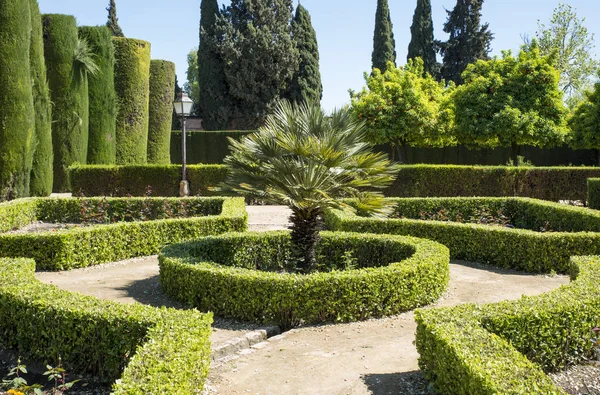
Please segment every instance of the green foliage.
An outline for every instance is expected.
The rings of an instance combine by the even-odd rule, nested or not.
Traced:
[[[114,83],[114,73],[115,55],[110,30],[105,26],[85,26],[79,28],[79,35],[88,42],[93,59],[98,68],[98,72],[88,76],[89,82],[89,134],[87,163],[94,164],[116,164],[116,138],[115,134],[116,120],[116,95]]]
[[[54,192],[67,192],[68,188],[67,168],[74,163],[86,163],[88,140],[88,119],[89,112],[87,76],[76,73],[75,66],[75,57],[78,39],[78,34],[75,18],[71,16],[58,14],[49,14],[42,17],[44,40],[45,55],[51,99],[53,104],[52,117],[52,142],[54,154]]]
[[[275,103],[285,91],[299,63],[299,55],[291,34],[291,23],[293,9],[292,0],[275,0],[267,2],[260,0],[233,0],[230,6],[223,9],[216,22],[214,39],[209,41],[222,59],[227,86],[227,94],[231,104],[229,116],[235,120],[233,127],[240,129],[253,129],[263,124],[266,116],[270,113]]]
[[[518,147],[522,145],[545,147],[555,146],[563,142],[567,133],[566,122],[566,110],[562,102],[562,94],[558,88],[559,75],[552,65],[552,59],[542,56],[535,44],[527,50],[521,50],[519,57],[513,57],[509,51],[503,53],[502,57],[469,65],[463,75],[465,83],[454,91],[455,123],[455,132],[459,143],[483,146],[509,146],[513,148],[513,162],[519,154]]]
[[[93,196],[146,196],[149,190],[151,196],[179,196],[179,183],[181,179],[181,166],[175,165],[155,165],[101,166],[96,165],[92,166],[74,166],[70,168],[70,181],[74,195]],[[226,179],[228,172],[227,167],[222,165],[188,165],[187,170],[187,176],[189,181],[191,195],[213,196],[219,193],[209,189],[216,187]]]
[[[319,68],[319,53],[317,39],[308,11],[303,6],[299,4],[296,9],[296,13],[291,25],[293,41],[299,52],[299,66],[293,76],[288,90],[284,96],[289,100],[295,103],[307,102],[314,103],[319,103],[322,97],[323,90]]]
[[[150,66],[149,116],[148,144],[147,153],[147,162],[153,164],[170,164],[170,143],[173,112],[173,97],[175,90],[175,64],[171,62],[162,60],[152,60]]]
[[[0,2],[0,137],[0,201],[28,196],[33,157],[35,125],[35,119],[32,89],[32,75],[30,71],[30,53],[32,25],[29,3],[22,0],[9,0]]]
[[[600,164],[600,155],[597,150],[600,150],[600,81],[594,85],[594,89],[585,93],[585,99],[575,108],[569,121],[569,125],[572,131],[570,145],[575,148],[592,149],[596,149],[597,164]]]
[[[31,172],[30,191],[30,196],[47,196],[51,194],[53,182],[53,160],[51,123],[52,119],[50,96],[47,79],[46,64],[44,57],[44,47],[41,17],[37,0],[30,0],[31,18],[32,28],[30,54],[31,78],[33,82],[33,98],[35,118],[35,130],[33,164]]]
[[[176,299],[203,310],[210,310],[222,315],[262,323],[276,323],[288,328],[300,323],[345,322],[397,314],[437,300],[446,289],[449,277],[449,260],[447,248],[427,240],[384,235],[372,235],[323,232],[318,248],[319,263],[326,271],[303,275],[280,272],[292,255],[290,234],[286,232],[263,233],[237,233],[199,239],[165,248],[159,256],[161,285],[167,294]],[[358,266],[357,270],[345,270],[349,250]]]
[[[395,46],[395,42],[393,34],[393,26],[391,20],[389,8],[387,0],[378,0],[375,21],[375,25],[373,42],[372,63],[372,69],[377,69],[384,74],[388,66],[388,62],[391,62],[395,68],[396,55]]]
[[[184,84],[184,90],[193,101],[194,103],[192,111],[192,115],[199,115],[200,95],[200,88],[198,78],[199,74],[198,57],[198,49],[196,48],[189,52],[187,57],[188,67],[186,73],[187,80]]]
[[[589,178],[587,181],[588,196],[587,197],[588,203],[588,207],[592,209],[600,209],[600,178]]]
[[[440,66],[437,62],[434,36],[434,32],[431,7],[431,0],[417,0],[417,4],[413,18],[411,29],[411,40],[408,47],[407,61],[417,58],[422,58],[424,65],[424,71],[435,77],[439,76]]]
[[[37,219],[37,213],[36,206],[33,199],[18,199],[13,201],[7,202],[0,204],[0,233],[9,231],[20,228],[29,224]]]
[[[524,297],[516,301],[508,301],[481,306],[473,305],[462,305],[457,307],[425,310],[417,310],[415,319],[418,323],[416,345],[420,354],[419,365],[428,379],[433,382],[436,388],[450,394],[506,394],[511,393],[544,394],[563,394],[542,371],[554,371],[577,363],[591,355],[590,329],[597,325],[600,296],[597,285],[600,280],[600,261],[598,257],[574,257],[571,263],[574,279],[570,285],[535,297]]]
[[[426,199],[389,199],[397,205],[395,216],[404,218],[384,219],[364,218],[340,211],[330,210],[326,212],[325,221],[328,229],[339,231],[396,234],[427,238],[446,245],[450,249],[451,258],[491,264],[498,266],[541,273],[559,272],[564,273],[569,271],[569,258],[574,255],[591,255],[600,253],[600,215],[592,210],[536,200],[519,198],[457,198],[451,199],[430,198]],[[419,220],[421,212],[447,210],[451,216],[460,213],[464,218],[471,215],[482,207],[503,210],[516,228],[465,223]],[[549,227],[553,232],[544,232]]]
[[[223,131],[188,131],[186,135],[187,148],[187,163],[202,164],[222,164],[225,157],[230,154],[228,137],[238,140],[244,136],[256,132],[255,130],[244,131],[228,130]],[[182,163],[181,150],[181,130],[171,132],[171,163]]]
[[[382,74],[377,69],[369,76],[366,72],[364,76],[367,85],[360,93],[352,95],[352,110],[358,119],[366,121],[367,127],[367,140],[373,144],[379,144],[390,143],[397,152],[399,161],[403,163],[406,159],[406,149],[408,145],[427,146],[438,146],[448,142],[447,132],[452,114],[449,103],[449,96],[451,89],[446,90],[443,83],[439,83],[430,75],[425,73],[422,59],[409,60],[407,65],[401,68],[396,68],[390,63],[386,72]]]
[[[119,25],[118,20],[115,0],[110,0],[109,6],[106,10],[108,11],[108,19],[106,25],[110,30],[113,36],[118,37],[124,37],[122,30]]]
[[[458,85],[462,84],[463,78],[461,75],[468,65],[474,63],[478,60],[487,60],[489,56],[491,42],[493,38],[493,34],[489,30],[489,24],[486,23],[481,26],[481,11],[484,0],[458,0],[452,11],[447,11],[448,17],[443,30],[450,35],[447,42],[436,41],[443,59],[443,63],[441,69],[441,76],[447,81],[452,81]]]
[[[17,349],[22,356],[29,359],[54,360],[60,355],[66,368],[72,371],[93,373],[106,382],[114,381],[123,373],[123,377],[114,384],[113,391],[117,394],[162,394],[180,390],[185,394],[203,388],[210,363],[210,340],[212,315],[190,310],[160,309],[138,304],[123,304],[61,290],[54,286],[41,283],[34,278],[35,262],[29,259],[0,259],[0,318],[3,324],[0,340],[3,346]]]
[[[132,164],[144,164],[147,160],[149,105],[150,54],[150,43],[140,40],[114,37],[113,42],[115,49],[115,86],[117,97],[116,146],[116,163],[121,165]]]
[[[191,239],[196,237],[233,231],[244,231],[248,225],[243,198],[195,198],[204,200],[208,206],[207,213],[214,213],[215,200],[220,203],[222,208],[219,215],[215,215],[157,220],[151,220],[152,208],[144,200],[136,202],[131,200],[114,198],[105,201],[113,211],[113,218],[122,219],[127,213],[133,211],[128,206],[145,208],[149,212],[145,222],[119,222],[113,224],[74,228],[52,232],[8,234],[0,234],[0,256],[9,257],[25,257],[35,259],[38,269],[49,270],[63,270],[155,254],[165,245]],[[85,209],[76,199],[57,199],[41,200],[29,200],[35,208],[36,218],[49,222],[60,222],[66,220],[81,220],[87,218]],[[190,205],[197,208],[189,214],[204,213],[202,207]],[[18,224],[16,220],[9,218],[1,222]],[[20,217],[19,222],[23,221],[24,217]],[[101,208],[100,202],[95,204]]]

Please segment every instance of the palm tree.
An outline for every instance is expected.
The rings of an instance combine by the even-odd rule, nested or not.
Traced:
[[[396,170],[385,154],[371,152],[370,147],[365,141],[365,124],[351,117],[348,109],[336,110],[328,117],[318,104],[300,104],[295,106],[283,100],[276,107],[273,114],[267,117],[265,125],[256,132],[237,141],[230,138],[231,154],[224,161],[230,168],[230,175],[225,185],[228,189],[246,196],[270,203],[286,205],[291,208],[291,239],[297,261],[298,270],[307,274],[315,268],[316,246],[323,223],[322,215],[325,208],[339,208],[358,209],[366,213],[383,213],[386,207],[381,190],[393,182]],[[350,207],[342,198],[357,198],[357,207]]]

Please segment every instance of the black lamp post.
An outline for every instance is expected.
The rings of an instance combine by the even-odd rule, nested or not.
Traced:
[[[187,179],[186,158],[186,119],[191,113],[193,102],[185,92],[181,92],[174,101],[174,109],[177,116],[181,117],[182,123],[181,151],[182,155],[182,164],[180,188],[180,196],[182,197],[189,196],[189,184]]]

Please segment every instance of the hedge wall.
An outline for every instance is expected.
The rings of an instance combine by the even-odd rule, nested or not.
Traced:
[[[120,378],[113,386],[114,394],[154,394],[175,393],[190,394],[202,391],[210,364],[210,343],[212,314],[202,314],[193,310],[160,309],[138,304],[123,304],[61,290],[54,286],[41,283],[34,277],[35,261],[28,259],[0,259],[0,320],[3,324],[0,334],[0,344],[7,348],[15,349],[22,358],[40,360],[55,364],[59,355],[65,368],[70,372],[94,374],[103,381],[110,382]]]
[[[29,184],[33,155],[33,141],[35,126],[35,122],[30,67],[31,25],[31,17],[29,3],[21,0],[5,0],[0,3],[0,201],[23,197],[29,195]]]
[[[44,57],[44,46],[41,16],[37,0],[29,0],[31,12],[32,36],[31,35],[30,57],[31,75],[33,90],[33,98],[35,118],[35,125],[33,163],[30,179],[30,196],[48,196],[52,193],[53,179],[53,163],[52,130],[51,125],[52,117],[50,95],[47,79],[46,64]]]
[[[162,60],[152,60],[150,66],[150,89],[149,112],[149,123],[148,138],[147,159],[148,163],[157,164],[170,164],[170,146],[171,130],[173,114],[173,98],[175,94],[175,64],[171,62]]]
[[[587,178],[600,176],[600,168],[586,167],[518,167],[496,166],[464,166],[442,165],[412,165],[410,166],[401,166],[396,181],[385,195],[392,197],[428,197],[481,196],[521,196],[555,201],[562,200],[580,200],[585,202],[587,198]]]
[[[587,180],[588,195],[587,197],[588,203],[588,207],[592,209],[600,209],[600,178],[591,178]]]
[[[70,168],[70,177],[72,192],[77,195],[88,196],[143,196],[147,195],[156,196],[179,196],[179,184],[181,177],[181,167],[177,165],[146,165],[142,166],[130,165],[128,166],[74,166]],[[217,191],[209,190],[209,187],[216,187],[224,181],[227,175],[227,168],[222,165],[189,165],[187,169],[187,177],[189,181],[191,195],[208,196],[215,196],[221,194]]]
[[[119,37],[112,37],[115,49],[115,86],[117,97],[116,146],[116,163],[121,165],[130,164],[146,164],[147,156],[149,108],[150,47],[150,43],[141,40]]]
[[[201,236],[224,233],[230,231],[244,231],[247,227],[247,216],[243,199],[239,198],[189,198],[190,205],[197,201],[208,210],[207,214],[214,214],[215,204],[219,205],[221,209],[217,215],[153,220],[151,216],[141,218],[145,222],[119,222],[114,224],[79,227],[53,232],[27,233],[0,233],[0,257],[23,257],[35,259],[38,269],[49,270],[63,270],[155,254],[165,245]],[[0,229],[10,230],[28,223],[28,218],[48,222],[79,222],[79,215],[90,206],[103,208],[112,207],[122,213],[140,212],[140,207],[147,211],[149,216],[152,211],[144,200],[140,203],[130,199],[85,200],[84,205],[76,199],[43,199],[37,198],[18,202],[8,206],[0,205],[0,216],[3,212],[8,218],[0,218]],[[122,215],[116,215],[116,219],[123,220]],[[196,215],[193,211],[187,215]]]
[[[328,229],[338,231],[395,234],[427,238],[448,246],[452,258],[484,263],[538,273],[548,273],[554,271],[564,273],[569,271],[569,258],[574,255],[589,255],[600,254],[600,213],[584,208],[525,198],[463,198],[439,199],[389,199],[406,218],[382,219],[360,217],[350,213],[337,210],[328,210],[325,215],[325,221]],[[450,218],[453,211],[461,211],[465,217],[473,207],[487,207],[493,209],[501,206],[508,207],[508,214],[515,225],[526,229],[477,224],[413,219],[420,212],[428,210],[435,206],[435,211],[444,208]],[[550,231],[543,232],[533,231],[548,227]]]
[[[86,163],[88,135],[88,100],[87,77],[81,77],[80,73],[76,73],[74,67],[74,56],[78,35],[75,18],[71,16],[58,14],[47,14],[42,16],[44,39],[44,48],[51,99],[53,104],[52,119],[52,138],[54,157],[54,175],[53,192],[69,192],[67,168],[74,163]]]
[[[79,35],[87,41],[94,55],[94,59],[99,69],[98,74],[89,76],[89,137],[87,151],[87,163],[94,164],[106,164],[111,165],[116,163],[116,97],[114,77],[115,53],[110,30],[105,26],[84,26],[79,28]]]
[[[213,311],[217,314],[262,323],[274,322],[287,328],[303,323],[316,323],[328,321],[351,321],[396,314],[436,301],[446,289],[449,279],[449,258],[447,248],[437,243],[422,239],[394,236],[323,232],[317,249],[321,271],[305,275],[282,272],[290,260],[292,250],[289,232],[229,234],[203,238],[165,248],[159,256],[161,286],[170,297],[205,311]]]
[[[480,306],[471,304],[450,308],[416,310],[415,317],[418,325],[416,339],[416,345],[420,355],[419,365],[427,379],[433,382],[435,388],[449,394],[563,394],[543,372],[555,371],[576,364],[592,355],[591,329],[599,325],[600,297],[600,257],[574,257],[571,261],[574,279],[570,285],[536,297],[523,297],[516,301],[508,301]]]
[[[230,154],[229,147],[229,142],[228,138],[233,138],[237,140],[244,136],[254,132],[254,131],[189,131],[186,137],[187,147],[187,163],[194,164],[222,164],[225,157]],[[171,137],[170,150],[171,162],[181,164],[182,160],[181,153],[181,130],[172,132]]]

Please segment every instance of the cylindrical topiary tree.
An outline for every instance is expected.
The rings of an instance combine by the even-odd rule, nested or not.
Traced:
[[[30,68],[31,22],[30,8],[28,0],[24,5],[22,0],[1,0],[0,5],[0,201],[26,196],[29,192],[29,184],[32,161],[32,144],[35,125]]]
[[[88,76],[89,90],[89,136],[87,156],[87,164],[116,164],[116,95],[114,83],[114,65],[115,61],[112,34],[107,26],[84,26],[79,28],[79,36],[86,40],[94,56],[94,60],[98,68],[98,73]]]
[[[30,54],[31,77],[33,85],[33,99],[35,111],[35,124],[33,166],[31,171],[30,196],[48,196],[52,192],[53,180],[53,162],[52,131],[51,124],[52,120],[50,94],[48,86],[45,60],[41,16],[37,0],[30,0],[32,30]]]
[[[170,164],[170,141],[173,112],[173,98],[175,90],[175,64],[171,62],[162,60],[152,60],[150,68],[150,89],[149,112],[149,121],[148,140],[147,159],[148,163],[159,164]]]
[[[77,58],[81,48],[74,16],[58,14],[47,14],[42,16],[45,54],[51,98],[54,105],[52,115],[53,122],[52,133],[52,139],[54,155],[54,182],[53,191],[58,192],[64,192],[69,190],[67,173],[68,167],[74,163],[86,164],[88,136],[88,98],[87,77]]]
[[[150,43],[140,40],[118,37],[114,37],[113,41],[115,49],[115,85],[118,106],[116,128],[116,156],[117,164],[146,164],[147,156],[148,126],[149,92],[150,54]]]

